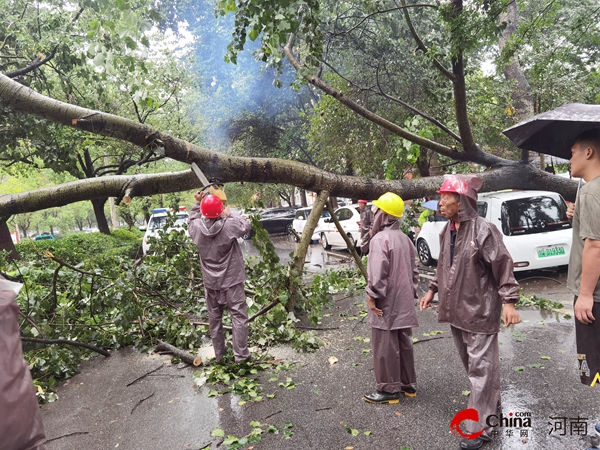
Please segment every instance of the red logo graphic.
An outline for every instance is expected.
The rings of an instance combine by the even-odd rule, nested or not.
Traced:
[[[471,420],[477,422],[479,419],[479,415],[477,410],[473,408],[470,408],[459,411],[454,417],[450,423],[450,429],[452,433],[466,439],[473,440],[479,437],[483,433],[484,429],[473,433],[464,432],[460,427],[461,423],[466,420]]]

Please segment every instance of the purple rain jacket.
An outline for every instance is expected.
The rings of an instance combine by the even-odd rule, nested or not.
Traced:
[[[369,323],[372,328],[388,330],[417,327],[418,323],[415,306],[419,276],[415,261],[416,251],[412,241],[399,228],[399,221],[382,212],[375,218],[372,229],[373,235],[370,242],[370,250],[368,262],[368,284],[365,292],[372,298],[376,300],[377,307],[383,311],[383,316],[377,317],[369,309],[368,313]]]
[[[495,225],[479,216],[477,210],[477,193],[482,181],[477,177],[462,177],[468,183],[468,191],[464,194],[460,194],[459,217],[460,225],[456,235],[454,257],[450,262],[451,219],[440,233],[440,253],[436,274],[429,286],[430,290],[438,293],[439,302],[438,321],[448,323],[457,328],[473,333],[494,334],[499,332],[502,303],[516,303],[520,297],[517,291],[519,286],[513,275],[513,261],[503,242],[502,235]]]
[[[210,219],[202,216],[198,204],[191,209],[188,225],[188,230],[190,235],[197,247],[200,257],[205,288],[216,290],[222,290],[243,282],[246,278],[244,261],[241,249],[237,239],[250,231],[251,227],[247,219],[236,215],[224,216],[214,219]]]
[[[0,450],[21,450],[44,449],[45,435],[31,374],[28,366],[23,357],[22,347],[18,322],[19,308],[16,302],[16,295],[14,291],[2,289],[0,293]]]

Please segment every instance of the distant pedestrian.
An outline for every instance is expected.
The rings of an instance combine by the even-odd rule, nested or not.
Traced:
[[[395,194],[388,192],[373,202],[376,210],[372,226],[371,247],[368,263],[368,285],[366,289],[368,308],[368,318],[371,329],[376,392],[364,396],[364,400],[370,403],[381,404],[388,403],[395,404],[399,402],[400,394],[412,397],[416,396],[416,377],[413,351],[412,328],[418,326],[415,305],[419,276],[415,261],[416,251],[410,239],[399,228],[404,209],[404,201]]]
[[[0,419],[0,450],[45,450],[45,434],[31,373],[27,364],[23,357],[21,338],[19,326],[19,308],[15,300],[21,285],[6,280],[0,276]]]
[[[370,208],[367,207],[367,200],[358,200],[360,215],[361,222],[360,223],[361,245],[361,254],[366,256],[369,252],[369,242],[371,238],[370,231],[372,225],[373,219],[373,213]]]
[[[587,182],[581,188],[575,203],[568,212],[568,216],[572,217],[573,235],[568,274],[567,286],[574,294],[574,310],[576,318],[575,324],[578,366],[578,373],[583,384],[591,385],[600,384],[600,320],[596,321],[594,317],[600,317],[600,145],[600,130],[589,130],[580,135],[572,147],[572,155],[570,160],[572,176],[582,178]],[[600,435],[600,424],[595,424],[595,430]]]
[[[466,428],[470,433],[483,432],[476,439],[461,439],[460,449],[474,450],[479,448],[492,438],[492,427],[485,422],[488,416],[496,414],[500,399],[500,374],[498,336],[501,312],[505,326],[520,323],[521,319],[513,304],[519,300],[518,285],[513,274],[513,261],[503,242],[502,234],[495,226],[478,215],[477,206],[477,193],[482,183],[478,177],[452,175],[446,177],[439,192],[441,196],[438,208],[443,216],[450,220],[440,234],[440,253],[436,274],[429,286],[429,291],[420,301],[421,311],[429,306],[436,292],[439,296],[438,322],[450,324],[453,337],[461,359],[469,378],[470,386],[468,407],[478,411],[478,422],[466,421]]]
[[[231,213],[216,195],[203,195],[198,191],[195,196],[198,203],[191,209],[188,227],[189,233],[197,247],[199,252],[209,319],[209,328],[216,359],[220,360],[226,352],[226,348],[222,322],[222,317],[225,305],[230,310],[232,318],[232,337],[235,362],[245,361],[251,357],[247,344],[248,336],[248,317],[244,285],[246,277],[244,261],[238,238],[249,232],[251,228],[249,221],[245,218]]]

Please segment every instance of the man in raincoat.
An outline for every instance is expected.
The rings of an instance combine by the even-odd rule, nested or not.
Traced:
[[[31,374],[28,366],[23,357],[20,331],[19,326],[19,308],[15,299],[20,288],[20,284],[9,282],[0,276],[0,427],[0,450],[45,450],[45,435]]]
[[[600,382],[600,320],[594,319],[600,316],[600,167],[600,130],[589,130],[580,135],[572,148],[572,156],[570,160],[572,177],[581,177],[587,182],[581,188],[575,204],[569,207],[568,215],[572,217],[573,239],[568,271],[567,286],[575,295],[574,311],[577,319],[575,324],[578,366],[578,373],[582,383],[593,386]],[[600,423],[595,426],[596,433],[600,434]]]
[[[237,239],[251,230],[250,222],[241,216],[233,215],[216,195],[203,195],[199,192],[195,194],[198,203],[191,209],[188,225],[189,234],[198,248],[205,290],[205,295],[209,318],[209,328],[216,359],[220,360],[226,352],[222,321],[223,310],[226,305],[232,315],[232,334],[234,358],[236,363],[250,359],[250,353],[247,345],[248,335],[248,317],[244,286],[246,277],[243,256]]]
[[[361,221],[360,225],[361,241],[361,253],[366,256],[369,252],[370,231],[373,219],[373,214],[370,208],[367,207],[367,200],[358,200]]]
[[[440,254],[435,277],[429,285],[429,291],[420,301],[421,311],[429,306],[437,291],[439,298],[438,322],[450,323],[454,341],[470,381],[470,394],[467,407],[478,411],[478,421],[466,421],[466,430],[470,435],[459,443],[461,449],[474,450],[479,448],[493,437],[492,428],[485,423],[489,415],[496,414],[500,399],[500,374],[498,336],[501,313],[505,326],[519,323],[521,319],[513,304],[519,300],[518,285],[513,275],[513,261],[503,242],[502,236],[497,227],[479,216],[477,210],[477,192],[482,184],[477,176],[447,175],[439,192],[441,197],[438,207],[440,214],[450,219],[440,235]]]
[[[399,402],[400,393],[412,397],[416,396],[416,379],[411,328],[418,326],[415,308],[419,275],[415,262],[416,250],[410,239],[399,228],[399,219],[403,214],[404,206],[403,199],[389,191],[373,202],[376,211],[371,231],[370,252],[368,263],[368,285],[366,289],[368,306],[368,318],[372,333],[372,347],[376,385],[376,392],[364,396],[364,400],[370,403],[381,404],[386,403],[395,404]]]

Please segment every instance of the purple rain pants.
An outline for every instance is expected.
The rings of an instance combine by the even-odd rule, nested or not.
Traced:
[[[243,282],[222,290],[205,289],[206,301],[209,318],[209,328],[216,359],[219,360],[225,355],[226,348],[222,322],[223,310],[226,305],[232,315],[232,329],[233,351],[236,363],[247,359],[251,356],[247,345],[248,337],[248,317],[245,293],[244,290],[244,284]]]
[[[387,330],[372,328],[372,346],[375,378],[377,383],[376,388],[378,391],[382,391],[390,393],[399,393],[403,387],[412,387],[416,389],[416,375],[414,361],[412,334],[411,328]]]
[[[500,399],[500,376],[499,353],[498,334],[485,334],[468,332],[451,326],[452,334],[460,357],[467,372],[470,385],[470,392],[467,408],[473,408],[477,410],[479,415],[479,422],[465,421],[465,429],[471,433],[484,429],[483,434],[479,437],[484,440],[491,440],[493,427],[487,426],[486,421],[487,417],[497,413],[498,406]]]

